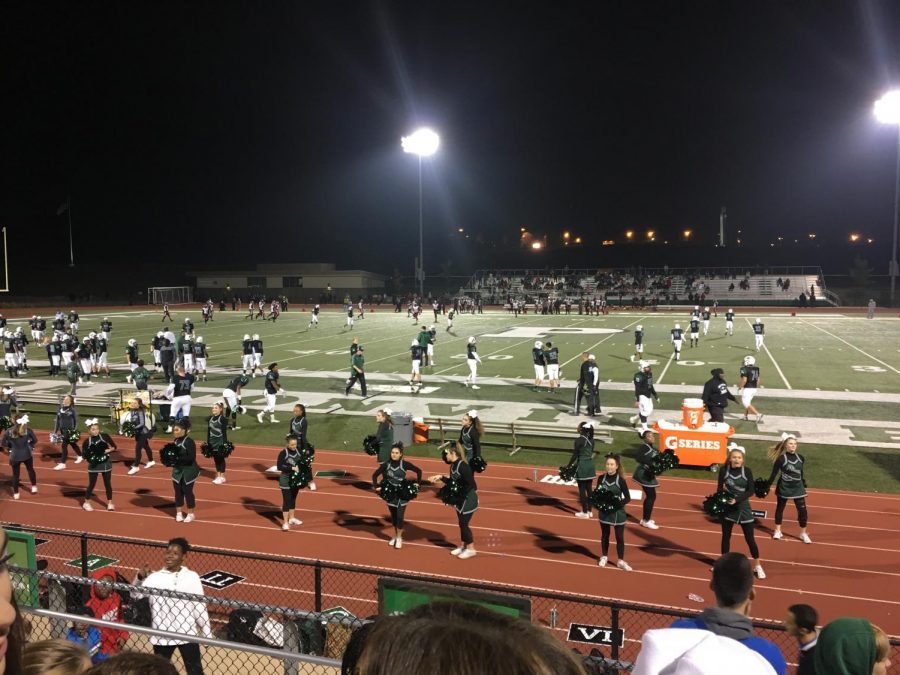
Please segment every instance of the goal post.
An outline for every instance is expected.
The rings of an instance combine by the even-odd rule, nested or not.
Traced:
[[[193,303],[193,288],[189,286],[176,286],[174,287],[149,287],[147,292],[148,304],[155,305],[161,305],[166,303],[174,305],[183,304],[189,304]]]

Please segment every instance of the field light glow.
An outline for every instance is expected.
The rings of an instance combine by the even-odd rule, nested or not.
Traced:
[[[874,115],[879,122],[889,124],[896,124],[900,125],[900,90],[894,90],[887,93],[874,103]]]
[[[437,152],[440,144],[440,139],[437,133],[428,128],[422,128],[417,130],[408,136],[402,137],[401,142],[403,151],[410,154],[414,154],[423,157],[431,156]]]
[[[542,243],[538,241],[536,241],[531,244],[531,248],[534,250],[541,250],[542,248]]]

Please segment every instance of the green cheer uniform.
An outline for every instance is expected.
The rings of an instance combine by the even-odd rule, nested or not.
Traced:
[[[480,437],[477,428],[473,425],[461,427],[458,440],[463,447],[465,456],[467,462],[471,462],[474,456],[481,457],[481,450]]]
[[[111,471],[112,467],[111,461],[108,453],[116,449],[116,445],[108,434],[102,432],[97,436],[89,436],[82,444],[82,454],[86,453],[88,448],[95,444],[104,443],[107,445],[106,455],[105,460],[97,464],[88,463],[88,473],[101,473]]]
[[[754,492],[754,480],[752,472],[746,465],[736,469],[726,466],[719,472],[718,489],[728,491],[736,500],[734,504],[728,505],[724,514],[724,519],[738,524],[753,523],[755,519],[752,514],[749,499]]]
[[[174,443],[180,450],[175,466],[172,467],[172,480],[177,483],[183,480],[186,484],[190,484],[196,481],[200,473],[200,469],[196,460],[196,445],[193,439],[185,436],[174,441]]]
[[[650,445],[645,443],[636,458],[638,465],[633,474],[633,480],[643,487],[649,487],[654,488],[660,485],[652,469],[652,462],[655,457],[659,456],[659,451]]]
[[[394,441],[393,425],[386,421],[379,424],[376,434],[378,440],[380,444],[377,456],[379,464],[390,461],[390,451]]]
[[[208,417],[208,425],[207,444],[212,448],[220,449],[227,441],[227,418],[223,415],[217,415]]]
[[[457,479],[463,486],[463,488],[466,492],[466,497],[462,504],[456,508],[457,512],[462,515],[473,513],[478,509],[479,503],[477,492],[477,487],[472,470],[467,464],[458,459],[451,465],[450,476]]]
[[[298,465],[300,461],[301,455],[300,451],[296,449],[292,450],[284,447],[279,454],[277,462],[278,469],[281,471],[278,482],[281,489],[291,489],[290,480],[291,475],[294,471],[294,467]]]
[[[576,480],[593,480],[596,475],[596,470],[593,460],[594,444],[592,439],[582,434],[576,439],[573,453],[567,466],[576,466]]]
[[[373,488],[388,482],[398,485],[405,479],[406,473],[410,471],[415,472],[417,476],[416,480],[421,482],[422,476],[422,470],[413,464],[403,459],[395,461],[391,460],[385,463],[380,464],[378,469],[374,473],[372,479]],[[393,501],[387,502],[389,506],[398,508],[407,505],[408,501],[397,499]],[[379,477],[384,477],[380,484],[378,481]]]
[[[805,458],[798,452],[791,453],[785,452],[774,461],[772,472],[769,479],[769,484],[773,482],[777,472],[781,473],[776,489],[777,496],[786,499],[798,499],[807,497],[805,486],[804,474]]]
[[[611,525],[623,525],[626,521],[625,505],[630,501],[630,493],[624,480],[620,478],[618,474],[611,476],[605,472],[600,476],[598,476],[596,486],[597,488],[604,487],[614,495],[621,500],[621,506],[615,511],[608,513],[600,513],[599,516],[600,523]]]

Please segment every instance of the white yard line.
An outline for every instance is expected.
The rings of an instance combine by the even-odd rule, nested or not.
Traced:
[[[656,385],[660,384],[668,369],[674,358],[674,350],[668,360],[665,367],[660,375],[656,380],[654,384]]]
[[[767,346],[763,343],[763,348],[768,355],[774,366],[776,370],[782,379],[784,383],[786,388],[790,390],[792,387],[789,383],[783,372],[777,363]],[[752,325],[748,318],[744,319],[752,331]]]
[[[617,333],[611,333],[586,349],[585,351],[589,353],[595,348],[610,338],[619,334]],[[647,316],[643,316],[621,328],[622,334],[627,329],[641,321],[646,320]],[[560,371],[564,367],[581,356],[581,354],[579,353],[560,365]]]
[[[894,372],[900,375],[900,370],[899,370],[850,343],[844,339],[814,324],[808,323],[807,321],[803,321],[804,324],[811,326],[824,333],[838,340],[867,357],[888,368]]]

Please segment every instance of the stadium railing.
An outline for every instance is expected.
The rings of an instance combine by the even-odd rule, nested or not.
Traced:
[[[639,652],[641,635],[648,629],[668,627],[675,619],[693,616],[709,601],[697,605],[697,612],[544,589],[454,579],[447,576],[386,570],[378,568],[197,546],[191,549],[187,563],[194,571],[240,569],[247,581],[219,589],[207,587],[207,595],[190,598],[206,603],[215,626],[226,626],[234,609],[250,610],[282,622],[318,621],[324,631],[325,657],[340,659],[353,628],[385,610],[382,588],[383,583],[438,586],[446,598],[481,593],[528,603],[531,621],[550,630],[554,635],[584,656],[593,649],[599,649],[603,663],[615,670],[628,671]],[[35,578],[60,579],[83,586],[95,583],[88,578],[96,561],[133,573],[149,561],[161,562],[167,543],[60,530],[5,524],[6,528],[30,532],[38,539],[37,556],[47,570],[20,572]],[[797,643],[779,622],[754,621],[755,633],[776,643],[790,662],[796,658]],[[892,675],[900,675],[900,639],[892,641]],[[557,548],[567,544],[549,532],[539,536],[543,545]],[[587,637],[597,629],[604,629],[601,634],[616,637],[610,642],[594,643]],[[81,566],[81,577],[61,574]],[[288,595],[304,599],[298,603],[286,602]],[[49,592],[44,594],[41,605],[49,605]],[[341,602],[352,609],[328,606]]]
[[[556,423],[533,423],[517,421],[507,423],[497,422],[483,422],[484,429],[488,434],[507,436],[511,439],[508,443],[494,440],[481,441],[485,445],[510,447],[510,457],[527,446],[520,444],[519,436],[528,436],[561,439],[569,439],[572,435],[571,429],[561,428]],[[445,429],[449,427],[454,435],[459,425],[456,419],[446,419],[439,417],[424,417],[423,421],[430,429],[434,428],[439,432],[441,448],[454,439],[447,439]],[[570,453],[572,449],[543,445],[527,444],[529,448]],[[601,430],[595,437],[595,441],[606,444],[613,444],[613,437],[609,433]]]

